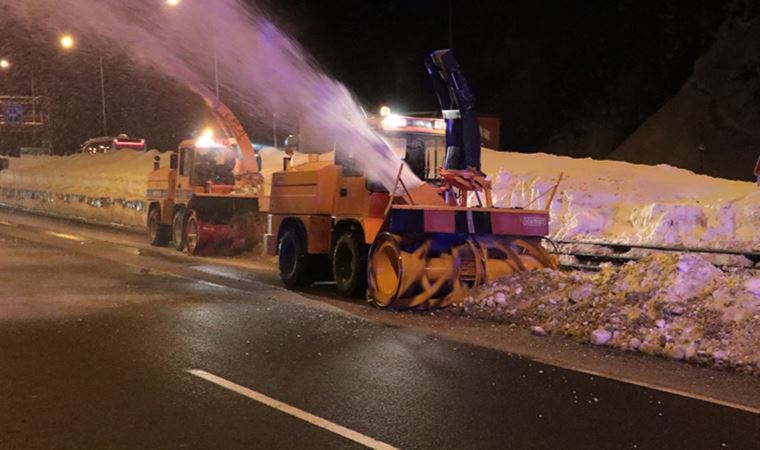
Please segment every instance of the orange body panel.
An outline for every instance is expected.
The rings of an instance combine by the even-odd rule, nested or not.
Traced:
[[[272,175],[272,182],[269,211],[275,214],[307,215],[311,214],[318,215],[332,215],[334,207],[340,168],[334,164],[324,163],[308,163],[295,169],[284,172],[277,172]]]
[[[335,196],[335,202],[334,215],[352,217],[359,219],[369,214],[369,193],[366,187],[366,182],[364,177],[341,177]]]
[[[361,176],[343,177],[341,166],[326,161],[305,163],[272,175],[272,188],[268,208],[271,226],[268,239],[276,240],[282,223],[288,218],[300,221],[306,229],[309,253],[318,254],[329,253],[332,245],[332,226],[348,219],[364,229],[365,241],[371,243],[381,228],[386,207],[389,201],[388,194],[375,194],[368,191],[365,178]],[[273,242],[266,250],[270,253],[276,252]]]

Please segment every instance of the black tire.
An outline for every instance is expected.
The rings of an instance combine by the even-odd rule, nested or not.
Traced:
[[[368,251],[367,247],[361,239],[358,233],[352,232],[345,232],[337,240],[332,256],[333,277],[335,281],[337,290],[343,295],[353,297],[358,297],[365,294],[367,286],[367,256]]]
[[[185,230],[185,207],[175,209],[171,229],[171,244],[177,251],[183,251],[186,245]]]
[[[150,209],[148,216],[148,232],[150,244],[154,246],[166,246],[170,239],[170,227],[161,223],[161,217],[160,208],[154,207]]]
[[[195,255],[198,249],[200,228],[195,211],[189,210],[184,221],[184,231],[183,235],[185,243],[185,249],[188,254]]]
[[[278,243],[278,252],[279,256],[278,261],[280,276],[284,284],[290,288],[309,286],[314,280],[313,268],[311,263],[312,258],[308,255],[305,240],[299,230],[294,227],[290,227],[283,231]]]

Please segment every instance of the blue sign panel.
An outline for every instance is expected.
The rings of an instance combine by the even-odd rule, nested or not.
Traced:
[[[10,123],[19,123],[23,121],[24,109],[22,104],[14,103],[9,103],[4,105],[4,112],[5,122]]]

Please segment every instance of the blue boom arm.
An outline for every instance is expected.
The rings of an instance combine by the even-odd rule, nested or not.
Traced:
[[[426,66],[434,86],[441,108],[443,116],[447,123],[446,140],[447,146],[446,157],[444,165],[444,169],[462,170],[473,168],[480,171],[481,167],[481,139],[479,123],[475,109],[475,99],[468,86],[467,82],[451,49],[434,51],[426,60]]]

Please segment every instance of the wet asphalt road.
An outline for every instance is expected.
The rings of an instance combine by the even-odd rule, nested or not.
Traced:
[[[390,445],[405,448],[757,448],[760,439],[760,415],[543,364],[493,350],[441,339],[419,330],[388,326],[327,306],[319,306],[269,283],[257,283],[253,289],[241,290],[163,273],[159,261],[147,268],[132,264],[135,255],[76,251],[77,236],[51,236],[47,239],[22,239],[0,231],[0,448],[361,448],[355,442],[189,374],[188,369],[201,369]]]

